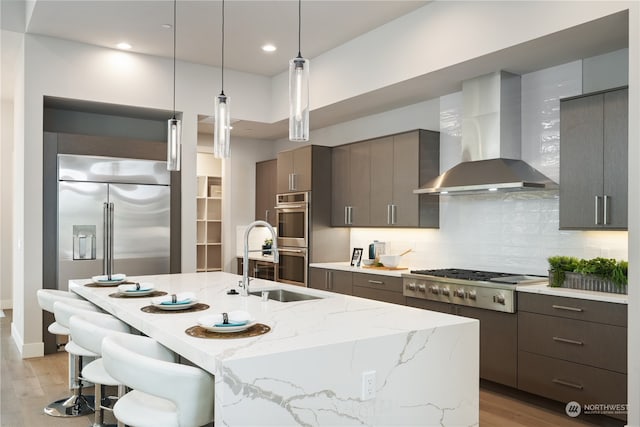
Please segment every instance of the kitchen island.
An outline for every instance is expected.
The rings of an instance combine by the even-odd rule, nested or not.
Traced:
[[[320,299],[292,302],[264,301],[258,296],[227,295],[227,291],[237,287],[240,276],[219,272],[137,277],[129,280],[154,283],[156,289],[170,293],[195,292],[199,301],[210,306],[207,310],[194,312],[145,313],[140,308],[150,305],[150,298],[114,298],[117,287],[87,287],[88,280],[70,281],[70,289],[179,354],[183,358],[215,375],[215,425],[295,425],[316,426],[377,425],[421,426],[442,425],[477,425],[479,401],[478,368],[479,337],[477,320],[257,279],[251,281],[251,289],[283,289],[316,296]],[[263,335],[247,338],[209,339],[189,336],[184,331],[197,324],[197,319],[205,315],[235,310],[247,310],[257,321],[270,327],[271,331]],[[367,392],[364,378],[369,378],[372,385]]]

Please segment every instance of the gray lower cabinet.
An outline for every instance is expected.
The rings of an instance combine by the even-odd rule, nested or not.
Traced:
[[[402,287],[402,278],[389,276],[364,273],[353,273],[353,295],[356,296],[390,303],[406,305],[406,298],[403,294]]]
[[[309,269],[308,282],[308,287],[316,289],[325,290],[348,295],[352,295],[352,274],[351,272],[329,269],[310,267]]]
[[[627,229],[628,149],[628,89],[618,89],[609,91],[565,99],[560,102],[560,181],[559,224],[561,229]]]
[[[518,389],[563,402],[575,401],[580,403],[627,404],[627,329],[626,325],[627,305],[527,293],[520,292],[518,298]],[[616,418],[625,419],[625,415],[611,415]]]
[[[414,307],[473,318],[480,321],[480,378],[516,388],[517,383],[517,363],[518,359],[517,352],[517,315],[512,313],[505,313],[471,307],[466,307],[447,303],[414,298],[407,298],[407,305]]]
[[[400,134],[334,147],[332,151],[332,226],[402,227],[428,227],[435,228],[439,226],[439,196],[417,195],[412,192],[422,183],[438,175],[439,171],[439,133],[425,130],[418,130]]]

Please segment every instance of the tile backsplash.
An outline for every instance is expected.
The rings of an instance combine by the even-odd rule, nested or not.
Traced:
[[[504,193],[440,197],[440,229],[351,229],[351,246],[366,248],[375,239],[387,242],[387,252],[399,253],[409,248],[413,251],[403,257],[403,265],[420,268],[469,268],[519,273],[546,274],[548,267],[546,259],[552,255],[570,255],[583,258],[604,257],[627,259],[627,231],[577,231],[559,230],[559,203],[557,191],[529,193]],[[522,75],[522,158],[553,180],[559,181],[559,98],[582,94],[582,60]],[[440,120],[441,142],[441,172],[461,161],[461,95],[456,93],[441,98]]]

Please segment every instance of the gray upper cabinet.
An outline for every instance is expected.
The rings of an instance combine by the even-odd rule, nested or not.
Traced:
[[[439,169],[439,132],[418,130],[401,134],[335,147],[333,151],[333,186],[332,225],[337,226],[397,227],[439,227],[439,196],[415,195],[412,191],[419,187],[421,183],[438,175]]]
[[[627,229],[628,148],[628,89],[619,89],[584,96],[569,98],[561,101],[560,126],[560,229]]]
[[[276,213],[275,209],[277,188],[277,159],[256,162],[256,176],[255,215],[255,220],[263,220],[269,223],[273,226],[277,225]]]
[[[301,148],[278,153],[277,160],[277,192],[281,193],[307,191],[311,191],[312,173],[312,146],[308,145]]]
[[[332,151],[332,226],[365,226],[369,224],[369,202],[371,185],[370,180],[370,146],[369,142],[365,142],[335,147]]]

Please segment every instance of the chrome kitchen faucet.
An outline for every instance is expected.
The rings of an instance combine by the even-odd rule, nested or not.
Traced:
[[[268,223],[261,220],[253,222],[246,227],[244,234],[243,263],[243,276],[241,284],[240,282],[241,292],[241,296],[249,296],[249,279],[248,275],[249,267],[249,261],[248,256],[249,252],[262,252],[262,248],[254,250],[249,250],[248,246],[249,246],[248,240],[250,231],[257,226],[264,226],[268,228],[272,236],[272,252],[274,259],[274,263],[278,263],[279,259],[279,255],[277,245],[277,237],[274,228]]]

